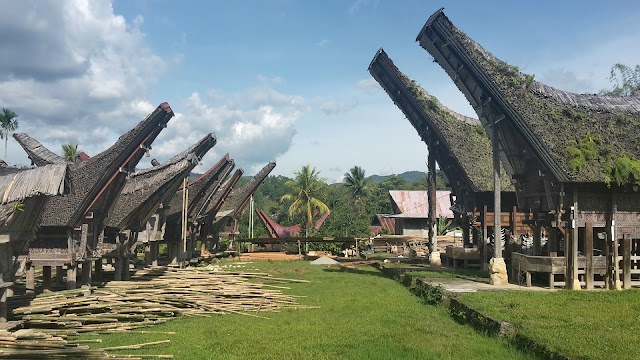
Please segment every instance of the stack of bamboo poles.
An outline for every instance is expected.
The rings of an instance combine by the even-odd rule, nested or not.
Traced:
[[[85,345],[80,345],[80,343],[67,341],[65,336],[54,336],[30,329],[23,329],[12,333],[4,330],[0,330],[0,359],[58,359],[62,358],[103,359],[108,357],[107,353],[101,349],[92,349]]]
[[[278,311],[287,308],[309,308],[298,304],[298,297],[284,294],[280,291],[286,287],[274,285],[273,282],[304,282],[300,280],[275,278],[266,274],[214,272],[190,268],[186,269],[164,268],[153,268],[138,271],[130,281],[113,281],[99,287],[44,293],[33,299],[29,305],[15,308],[12,314],[18,319],[23,320],[25,328],[36,328],[45,333],[55,336],[94,332],[103,333],[134,330],[151,325],[165,322],[179,315],[190,316],[211,316],[216,314],[235,313],[255,317],[266,318],[259,313]],[[255,280],[268,280],[270,284],[256,282]]]

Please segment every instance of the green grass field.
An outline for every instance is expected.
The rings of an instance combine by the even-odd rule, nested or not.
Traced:
[[[264,313],[272,319],[262,319],[233,314],[208,318],[180,318],[149,329],[156,331],[177,332],[173,335],[155,334],[120,334],[100,335],[103,341],[99,347],[133,344],[169,339],[172,343],[136,350],[126,350],[123,354],[172,354],[179,359],[447,359],[531,359],[500,339],[486,337],[467,326],[461,325],[452,320],[444,307],[426,305],[406,288],[371,267],[363,267],[358,270],[344,271],[334,268],[309,265],[307,261],[277,262],[262,261],[246,265],[246,271],[264,271],[280,277],[311,280],[311,283],[286,284],[291,288],[286,293],[305,297],[300,299],[300,304],[321,307],[317,309],[288,310],[278,313]]]
[[[559,352],[572,358],[591,359],[636,359],[640,357],[640,351],[636,342],[640,327],[640,290],[627,290],[622,292],[610,291],[573,292],[569,291],[545,292],[493,292],[473,293],[462,295],[459,299],[468,305],[494,318],[512,323],[517,326],[517,332],[536,342],[544,344],[551,350]]]

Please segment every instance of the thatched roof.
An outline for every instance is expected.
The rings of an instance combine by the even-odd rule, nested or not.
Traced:
[[[37,140],[24,133],[14,133],[13,136],[16,141],[21,145],[34,165],[39,166],[43,166],[49,164],[59,164],[66,163],[65,159],[57,154],[54,153],[44,146]]]
[[[614,165],[625,159],[640,160],[640,96],[618,97],[571,93],[559,90],[535,81],[532,75],[524,74],[516,67],[499,60],[453,25],[440,9],[432,15],[419,33],[417,40],[447,72],[471,103],[486,127],[494,120],[487,118],[490,114],[499,120],[501,150],[508,159],[507,170],[516,175],[526,174],[527,168],[526,158],[530,150],[556,179],[562,182],[602,183],[610,180]],[[520,138],[524,140],[525,148],[517,142]]]
[[[449,180],[460,179],[466,182],[466,186],[470,191],[477,192],[493,191],[493,179],[492,154],[491,143],[479,120],[456,113],[440,103],[436,97],[431,95],[416,83],[402,73],[384,51],[380,49],[376,54],[369,67],[369,71],[385,90],[414,127],[424,142],[435,150],[436,158],[441,168]],[[503,191],[515,191],[504,169],[502,169]]]
[[[227,154],[222,158],[212,167],[206,172],[199,177],[191,181],[187,184],[188,188],[188,209],[189,217],[191,218],[196,209],[201,209],[203,203],[207,201],[211,193],[216,191],[224,178],[231,170],[235,165],[234,161],[229,158],[229,154]],[[182,187],[180,187],[172,199],[169,208],[166,213],[167,221],[171,222],[180,221],[182,209]]]
[[[168,194],[175,194],[182,182],[197,165],[202,157],[215,145],[216,141],[212,134],[209,134],[185,151],[173,157],[164,164],[138,171],[128,176],[124,188],[119,196],[109,217],[108,226],[120,229],[127,229],[137,231],[143,230],[149,217],[156,211]]]
[[[11,240],[24,243],[32,239],[43,210],[43,205],[48,196],[60,196],[69,190],[68,168],[66,164],[56,164],[30,169],[19,169],[6,166],[0,166],[0,218],[0,233],[7,234],[13,234]],[[14,247],[14,253],[19,254],[22,250],[22,245]]]
[[[235,218],[239,217],[248,202],[250,198],[264,181],[271,171],[275,168],[276,164],[275,162],[270,162],[253,177],[248,183],[237,189],[234,189],[232,193],[227,198],[219,211],[222,215]]]
[[[216,215],[226,200],[232,192],[234,187],[243,175],[244,171],[243,169],[237,169],[232,176],[228,177],[213,196],[211,200],[207,205],[206,209],[199,216],[205,217],[210,220],[214,219]]]
[[[173,112],[167,103],[163,103],[152,113],[131,130],[119,138],[115,144],[105,151],[90,159],[70,166],[71,192],[62,196],[52,197],[46,202],[40,226],[52,226],[75,227],[81,223],[86,213],[91,212],[106,214],[113,205],[115,197],[119,194],[122,189],[127,173],[132,172],[144,153],[173,116]]]
[[[28,197],[43,195],[49,196],[62,195],[68,188],[68,166],[65,164],[56,164],[30,169],[21,169],[5,167],[0,167],[0,204],[4,205],[12,202],[21,201]]]

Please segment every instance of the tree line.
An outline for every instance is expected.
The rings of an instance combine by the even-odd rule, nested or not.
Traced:
[[[392,175],[381,181],[373,181],[360,166],[355,166],[345,173],[342,182],[330,184],[310,165],[306,165],[294,173],[293,178],[280,175],[268,177],[254,195],[254,208],[263,210],[274,220],[284,227],[302,223],[303,233],[300,235],[331,237],[345,236],[350,237],[369,237],[369,228],[376,214],[393,214],[389,190],[427,190],[426,176],[414,181],[408,181],[397,175]],[[242,216],[240,224],[240,237],[248,238],[249,213],[245,211]],[[267,237],[268,233],[256,216],[254,220],[254,237]],[[328,210],[332,212],[318,232],[313,227],[314,221]],[[446,180],[439,170],[437,183],[440,188],[445,188]]]

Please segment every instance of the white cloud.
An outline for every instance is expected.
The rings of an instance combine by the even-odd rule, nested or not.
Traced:
[[[26,0],[5,4],[0,15],[0,104],[18,113],[20,123],[19,132],[27,132],[55,151],[64,143],[78,143],[83,150],[95,154],[113,143],[122,133],[131,128],[155,107],[148,102],[149,92],[166,67],[166,62],[151,50],[139,28],[144,20],[140,15],[130,24],[123,17],[115,14],[109,0],[75,0],[63,1]],[[26,162],[23,153],[14,146],[8,162]]]
[[[380,0],[355,0],[351,5],[349,8],[348,13],[353,14],[357,12],[361,9],[370,6],[374,8],[374,9],[378,7]]]
[[[185,111],[177,114],[169,124],[170,128],[159,136],[154,145],[153,156],[162,161],[183,150],[209,132],[215,132],[218,144],[203,158],[203,162],[196,171],[205,171],[228,151],[238,167],[242,167],[246,174],[254,173],[270,161],[287,152],[296,133],[296,124],[309,109],[303,97],[284,94],[264,84],[261,77],[262,84],[236,93],[226,93],[220,90],[209,90],[205,97],[196,92],[187,98],[181,106]]]
[[[327,47],[330,43],[330,40],[326,39],[324,39],[315,44],[322,48],[323,48]]]
[[[375,79],[371,78],[366,78],[368,79],[363,79],[358,81],[355,86],[356,91],[360,93],[367,94],[375,93],[377,90],[375,89],[381,89],[381,87]]]
[[[358,104],[357,98],[350,101],[324,100],[322,100],[318,106],[319,110],[326,115],[335,115],[344,114],[349,112],[353,110]]]

